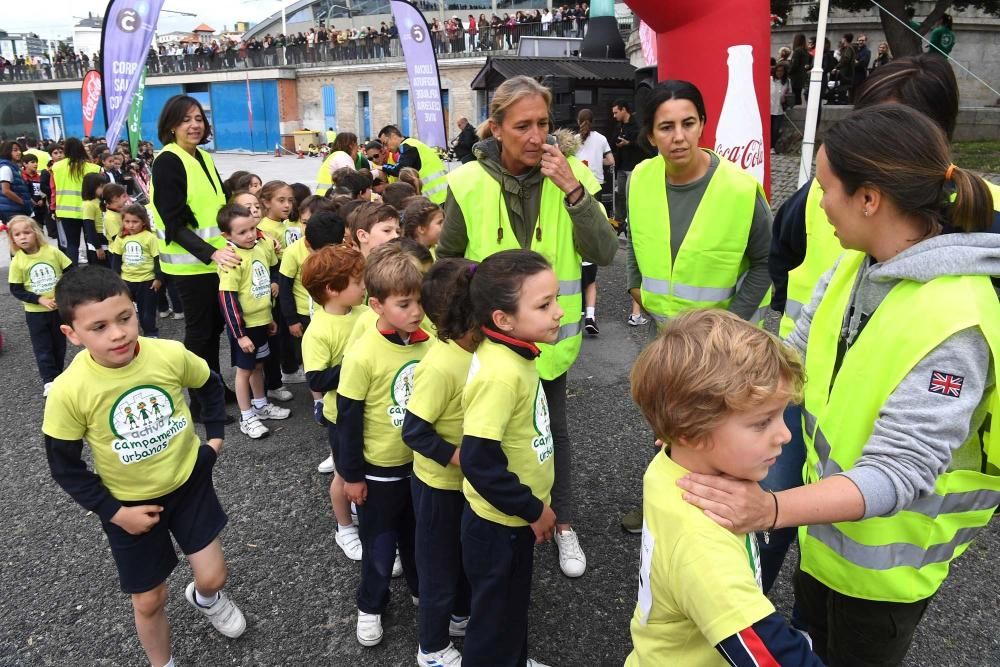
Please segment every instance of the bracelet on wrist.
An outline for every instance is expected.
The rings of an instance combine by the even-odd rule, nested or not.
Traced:
[[[565,199],[566,204],[572,206],[579,204],[585,194],[583,183],[578,183],[577,187],[566,194]],[[576,197],[579,193],[580,197]]]
[[[778,501],[776,495],[773,491],[768,490],[767,493],[771,494],[774,504],[774,518],[771,527],[765,530],[763,533],[765,544],[769,544],[770,537],[770,533],[775,530],[778,522],[778,516],[779,512],[778,507]]]

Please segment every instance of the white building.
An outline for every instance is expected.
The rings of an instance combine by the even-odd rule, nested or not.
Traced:
[[[73,28],[73,47],[76,53],[85,52],[88,56],[92,56],[101,50],[101,34],[103,21],[103,17],[98,16],[94,16],[88,13],[88,18],[80,20]]]

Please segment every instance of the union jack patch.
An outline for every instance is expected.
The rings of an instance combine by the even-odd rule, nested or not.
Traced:
[[[933,370],[928,391],[946,396],[959,398],[964,382],[964,377]]]

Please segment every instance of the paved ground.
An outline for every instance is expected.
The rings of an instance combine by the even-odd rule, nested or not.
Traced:
[[[187,565],[180,565],[172,578],[168,612],[173,624],[174,653],[179,665],[411,665],[416,648],[415,613],[401,582],[395,583],[382,646],[364,650],[354,641],[354,594],[359,567],[345,559],[333,542],[333,521],[326,498],[327,477],[315,473],[315,466],[325,455],[325,436],[311,421],[306,391],[299,385],[292,406],[296,413],[268,440],[252,443],[233,429],[215,471],[216,486],[231,518],[223,537],[231,572],[230,593],[244,609],[250,626],[243,638],[231,642],[218,635],[183,601],[182,590],[191,576]],[[43,402],[19,304],[1,286],[0,325],[7,338],[0,389],[0,440],[5,454],[0,461],[0,489],[4,504],[0,525],[0,665],[142,665],[143,655],[135,637],[127,598],[117,591],[115,572],[99,522],[76,506],[49,478],[39,431]],[[644,341],[646,333],[625,327],[624,258],[620,251],[613,267],[601,270],[599,314],[602,331],[600,338],[588,340],[570,378],[570,420],[580,518],[577,523],[591,565],[585,577],[572,581],[560,575],[553,545],[537,548],[530,637],[533,657],[560,666],[621,665],[630,649],[628,622],[635,603],[638,538],[619,531],[619,515],[639,502],[641,475],[651,453],[649,434],[628,396],[628,368]],[[1000,528],[995,521],[957,564],[920,627],[908,665],[1000,665],[1000,583],[995,564],[1000,548]],[[290,159],[220,156],[222,174],[242,166],[270,176],[310,181],[317,163]],[[787,613],[791,597],[786,571],[771,597]],[[179,339],[183,323],[167,321],[162,334]]]

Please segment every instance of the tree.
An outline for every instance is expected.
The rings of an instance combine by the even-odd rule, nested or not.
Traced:
[[[912,0],[879,0],[883,9],[879,10],[880,21],[891,51],[894,56],[914,55],[921,52],[923,42],[910,31],[906,10]],[[921,35],[927,35],[937,24],[942,16],[951,9],[960,10],[970,7],[981,9],[996,15],[1000,15],[1000,0],[974,0],[970,1],[936,0],[932,9],[915,30]],[[853,12],[871,10],[874,6],[870,0],[831,0],[831,6]],[[787,12],[791,3],[787,0],[771,0],[773,13],[782,15]],[[818,6],[811,10],[810,19],[815,20]]]

